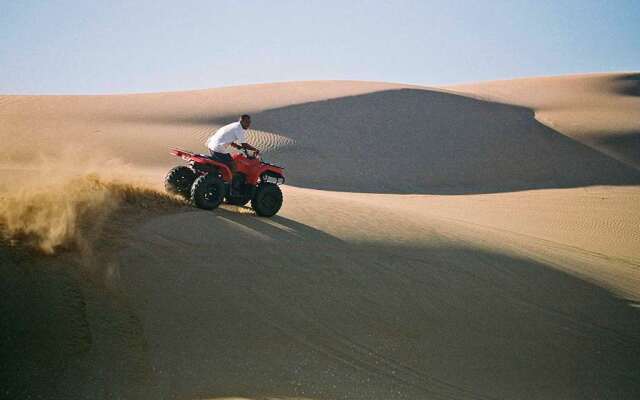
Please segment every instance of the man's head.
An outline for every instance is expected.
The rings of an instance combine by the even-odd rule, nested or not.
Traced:
[[[241,116],[239,121],[243,129],[245,129],[245,130],[249,128],[251,124],[251,118],[249,115],[245,114]]]

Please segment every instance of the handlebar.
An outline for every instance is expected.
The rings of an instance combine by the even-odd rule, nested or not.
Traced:
[[[246,148],[243,147],[239,150],[244,153],[246,157],[250,159],[255,158],[257,158],[259,154],[259,152],[255,151],[254,150],[252,155],[248,154],[250,150]]]

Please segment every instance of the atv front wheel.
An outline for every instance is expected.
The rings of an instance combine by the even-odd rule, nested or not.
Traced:
[[[165,188],[168,192],[180,195],[186,198],[189,198],[191,193],[191,187],[196,177],[194,171],[185,166],[176,166],[167,173],[164,184]]]
[[[199,208],[209,210],[217,208],[223,200],[225,195],[225,186],[222,180],[213,174],[209,174],[198,177],[193,184],[191,190],[191,200],[193,205]]]
[[[282,206],[283,200],[283,196],[278,184],[264,182],[259,184],[257,189],[251,202],[251,206],[255,211],[257,215],[265,217],[270,217],[276,214]]]

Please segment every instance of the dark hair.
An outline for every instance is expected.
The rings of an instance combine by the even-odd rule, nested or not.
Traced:
[[[242,120],[248,119],[249,120],[251,119],[250,115],[246,114],[244,114],[239,118]]]

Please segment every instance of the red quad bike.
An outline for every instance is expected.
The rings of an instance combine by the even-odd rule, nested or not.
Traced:
[[[248,149],[242,149],[243,154],[236,154],[232,156],[236,164],[237,173],[233,176],[228,166],[207,156],[178,149],[171,149],[170,154],[181,158],[187,162],[188,166],[176,166],[167,173],[165,180],[165,189],[169,192],[177,194],[191,200],[192,204],[197,207],[208,210],[217,208],[223,201],[229,204],[242,206],[251,201],[251,206],[259,216],[270,217],[276,214],[281,207],[283,200],[282,192],[277,184],[284,183],[283,168],[262,161],[259,155],[249,153]]]

